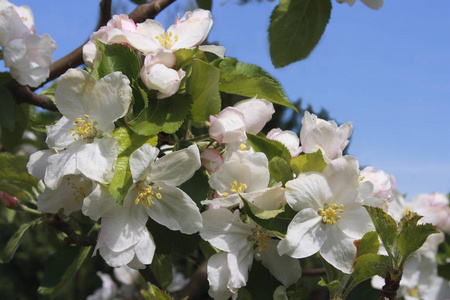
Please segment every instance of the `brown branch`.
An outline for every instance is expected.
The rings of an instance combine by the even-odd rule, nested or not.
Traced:
[[[146,265],[146,268],[144,269],[140,269],[139,271],[141,275],[142,275],[146,282],[150,283],[150,284],[154,285],[160,289],[162,289],[162,288],[152,271],[150,267],[150,265]]]
[[[66,234],[67,236],[64,241],[69,244],[74,244],[82,246],[92,246],[96,245],[97,239],[98,231],[93,231],[89,236],[79,235],[71,228],[69,224],[60,218],[58,214],[53,214],[48,218],[47,223],[52,226],[57,230],[62,232]]]
[[[14,98],[18,104],[25,103],[31,104],[51,111],[58,111],[58,110],[54,102],[50,98],[34,93],[29,87],[20,84],[14,79],[8,83],[7,86]]]
[[[326,271],[325,268],[318,268],[316,269],[312,269],[302,270],[302,277],[307,276],[315,276],[326,275]]]

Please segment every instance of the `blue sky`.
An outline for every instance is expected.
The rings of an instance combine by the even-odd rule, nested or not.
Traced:
[[[267,30],[271,12],[278,2],[261,1],[239,6],[237,1],[214,1],[213,12],[214,25],[209,37],[209,41],[217,41],[227,49],[226,55],[236,57],[241,61],[259,65],[280,81],[291,101],[302,97],[304,105],[311,104],[316,112],[325,107],[333,119],[340,123],[351,121],[354,127],[349,153],[355,155],[363,166],[370,165],[394,175],[401,193],[407,193],[409,199],[420,193],[450,192],[450,128],[448,119],[450,111],[450,33],[450,0],[428,0],[425,6],[423,0],[387,1],[380,11],[373,11],[357,1],[353,7],[333,1],[332,15],[324,35],[316,48],[307,59],[281,69],[274,69],[270,62]],[[58,49],[55,53],[55,59],[62,57],[87,39],[97,24],[98,1],[88,0],[67,1],[51,0],[11,1],[17,5],[26,4],[32,8],[38,33],[48,32],[56,41]],[[182,0],[168,9],[156,19],[167,26],[172,23],[177,13],[181,15],[190,2]],[[126,0],[121,0],[119,6],[132,9]]]

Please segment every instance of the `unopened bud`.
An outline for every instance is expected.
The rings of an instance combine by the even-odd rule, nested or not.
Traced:
[[[2,202],[3,202],[6,207],[10,208],[14,208],[18,206],[19,204],[18,199],[15,197],[11,196],[5,192],[1,191],[0,192],[0,198]]]

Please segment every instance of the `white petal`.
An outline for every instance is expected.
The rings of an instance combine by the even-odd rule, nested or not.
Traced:
[[[134,248],[133,246],[130,247],[122,251],[118,252],[113,251],[107,247],[104,243],[100,244],[101,242],[99,239],[98,244],[102,245],[101,246],[97,246],[101,255],[107,264],[113,267],[121,267],[126,265],[130,262],[131,262],[135,255]]]
[[[201,51],[212,53],[219,57],[224,58],[225,52],[226,51],[225,47],[221,46],[213,45],[200,45],[199,48]]]
[[[131,99],[132,92],[129,79],[120,72],[113,72],[100,79],[91,90],[91,101],[88,103],[89,115],[91,119],[97,121],[97,128],[104,133],[108,133],[114,129],[114,122],[125,115],[128,110]]]
[[[63,116],[59,121],[48,130],[46,142],[50,148],[61,150],[66,148],[75,141],[74,136],[70,132],[71,129],[74,129],[74,123]]]
[[[279,256],[277,249],[278,241],[271,240],[266,243],[266,247],[262,253],[258,253],[254,256],[257,260],[261,260],[263,265],[270,271],[270,273],[284,285],[287,287],[294,283],[300,278],[302,270],[300,264],[298,260],[293,258],[286,255]]]
[[[319,252],[325,260],[336,268],[347,274],[351,274],[353,264],[356,258],[356,248],[354,244],[354,239],[347,236],[342,231],[337,228],[332,228],[336,230],[330,231],[325,240]]]
[[[135,151],[130,155],[130,168],[133,180],[135,182],[142,180],[148,175],[149,171],[152,167],[154,162],[159,154],[159,149],[148,144],[144,144]]]
[[[312,208],[317,211],[319,208],[323,208],[323,206],[332,196],[328,183],[324,176],[322,174],[314,172],[300,173],[296,179],[286,182],[286,201],[294,210],[299,211],[305,208]]]
[[[228,254],[228,265],[230,269],[231,276],[228,285],[228,290],[236,290],[246,285],[248,278],[248,272],[252,266],[253,260],[253,251],[251,247],[247,247],[238,252],[233,252]]]
[[[253,98],[240,101],[233,106],[234,107],[240,109],[244,115],[245,122],[246,126],[246,132],[256,134],[260,132],[268,121],[272,118],[272,114],[276,112],[272,103],[264,99],[257,99],[256,96]]]
[[[177,186],[183,183],[192,177],[196,171],[201,167],[200,156],[198,148],[195,144],[184,149],[170,153],[157,160],[152,165],[149,174],[152,181],[161,181],[169,185]]]
[[[112,137],[105,136],[101,139],[95,138],[92,143],[86,143],[82,146],[77,154],[77,169],[83,173],[87,177],[93,180],[106,184],[112,180],[114,173],[114,165],[118,155],[119,148],[117,140]]]
[[[136,257],[137,257],[139,261],[145,265],[151,264],[152,262],[156,247],[155,243],[152,236],[149,232],[148,230],[144,230],[144,234],[142,238],[135,246]]]
[[[307,257],[319,251],[327,236],[325,224],[322,224],[322,218],[318,216],[316,210],[307,208],[299,212],[293,219],[289,225],[286,237],[279,242],[278,247],[278,253],[281,255],[285,254],[295,258],[302,258]]]
[[[39,179],[44,180],[47,164],[48,157],[55,153],[51,150],[40,150],[30,155],[29,160],[27,164],[27,169],[30,174],[35,177]]]
[[[230,270],[228,266],[228,253],[224,252],[220,252],[213,255],[209,258],[207,266],[208,281],[210,286],[209,291],[209,295],[217,300],[225,300],[229,299],[233,292],[229,290],[227,286],[230,276],[231,278]]]
[[[346,235],[355,239],[360,239],[367,232],[375,230],[374,226],[371,220],[369,215],[364,207],[360,206],[359,208],[349,210],[344,207],[344,212],[340,214],[341,219],[337,221],[336,226],[342,230]]]
[[[55,102],[60,112],[66,117],[73,122],[77,118],[82,117],[86,114],[89,114],[89,103],[91,100],[91,94],[94,87],[97,82],[94,78],[85,71],[80,69],[70,69],[59,78],[55,94]]]
[[[155,52],[162,47],[158,40],[157,41],[156,36],[159,36],[165,32],[164,29],[160,23],[151,19],[147,19],[145,22],[137,24],[137,31],[146,37],[145,44],[143,45],[138,44],[139,42],[132,45],[146,54],[149,52]]]
[[[97,184],[95,189],[84,199],[82,209],[83,214],[87,216],[96,221],[103,216],[110,215],[114,214],[119,212],[122,208],[116,201],[109,191],[107,187],[100,184]]]
[[[170,49],[174,51],[178,49],[185,48],[189,48],[197,46],[201,44],[206,38],[213,24],[211,13],[207,10],[197,9],[192,12],[186,12],[184,16],[180,19],[176,21],[176,23],[168,28],[167,32],[173,32],[174,35],[178,35],[178,39]]]
[[[372,9],[377,10],[381,9],[384,3],[384,0],[361,0],[365,5]]]
[[[252,226],[244,223],[240,221],[238,211],[234,214],[228,210],[219,208],[220,209],[210,209],[202,213],[203,223],[203,227],[200,232],[201,237],[215,247],[221,250],[229,252],[236,252],[251,245],[248,240],[248,237],[252,235]]]
[[[183,233],[188,234],[192,234],[198,231],[202,228],[202,219],[198,208],[194,201],[185,193],[181,190],[175,187],[167,185],[162,182],[155,182],[153,186],[159,186],[162,188],[159,192],[163,198],[154,200],[154,202],[147,211],[149,216],[158,223],[167,227],[172,230],[179,230]]]
[[[359,165],[357,159],[351,156],[345,156],[334,160],[326,166],[322,173],[326,178],[329,186],[333,195],[333,200],[338,204],[351,205],[356,201],[357,193],[359,186]]]

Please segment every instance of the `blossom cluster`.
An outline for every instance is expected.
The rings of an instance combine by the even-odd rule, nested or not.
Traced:
[[[52,61],[53,53],[56,49],[55,41],[46,33],[40,36],[36,32],[33,15],[29,7],[25,5],[18,7],[10,3],[6,0],[0,0],[0,45],[3,49],[3,58],[5,67],[9,68],[11,76],[23,85],[28,85],[32,87],[37,87],[46,80],[49,75],[49,67]]]
[[[38,198],[38,210],[47,213],[63,212],[66,216],[78,210],[101,225],[95,249],[111,267],[141,269],[151,263],[159,247],[148,227],[149,222],[155,222],[171,230],[190,235],[198,233],[215,251],[208,260],[209,295],[215,299],[237,298],[239,289],[246,286],[253,263],[258,260],[286,288],[298,281],[302,272],[299,260],[318,253],[328,263],[342,273],[352,274],[357,256],[356,241],[375,228],[364,206],[375,206],[393,214],[397,221],[409,209],[424,215],[423,222],[430,222],[446,233],[450,230],[448,198],[439,194],[422,195],[408,205],[404,202],[390,176],[369,166],[361,170],[357,158],[343,154],[352,132],[351,122],[338,126],[336,122],[323,120],[308,111],[304,112],[300,134],[273,127],[266,136],[262,131],[275,112],[273,102],[255,94],[224,108],[197,126],[206,134],[195,137],[183,120],[177,130],[163,130],[143,138],[132,125],[136,123],[137,92],[144,90],[137,82],[142,82],[147,99],[140,111],[170,104],[176,95],[193,97],[183,81],[194,72],[188,63],[183,68],[177,59],[177,50],[184,49],[212,52],[219,61],[225,54],[221,46],[202,46],[212,26],[210,11],[198,9],[187,13],[166,31],[154,19],[137,24],[125,15],[118,15],[93,34],[83,50],[84,58],[89,70],[70,69],[58,79],[54,102],[63,116],[53,125],[47,127],[47,150],[40,150],[31,155],[27,166],[29,173],[43,181],[47,189]],[[119,70],[99,76],[95,71],[103,57],[100,45],[125,45],[142,60],[138,73],[133,79]],[[194,198],[180,187],[199,173],[206,175],[209,192],[203,199]],[[182,123],[188,128],[184,134],[186,144],[167,142],[167,136],[180,130]],[[425,246],[424,257],[435,252],[439,242],[430,240]],[[119,197],[111,191],[117,181],[125,182],[128,176],[129,184],[120,185]],[[137,135],[142,142],[134,144],[121,135]],[[421,288],[420,282],[411,280],[406,288]],[[448,281],[442,281],[442,295],[448,295],[449,291],[444,288]],[[287,223],[276,219],[279,214],[286,214]],[[266,223],[267,218],[275,221],[277,228]],[[158,123],[151,116],[143,121]],[[100,274],[105,285],[111,280]],[[435,268],[429,272],[438,277]]]

